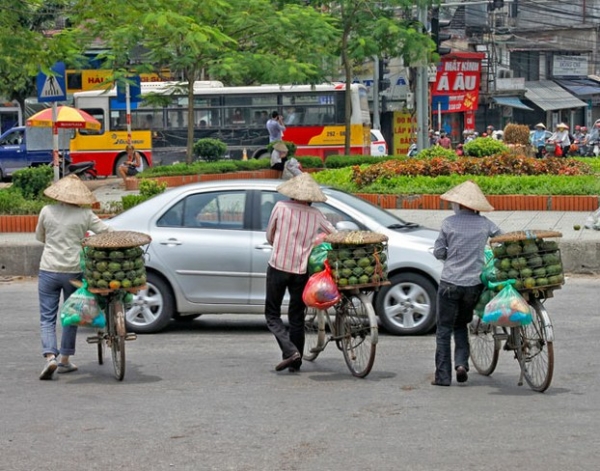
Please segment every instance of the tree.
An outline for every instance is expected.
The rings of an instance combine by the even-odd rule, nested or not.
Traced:
[[[337,44],[337,52],[341,60],[346,86],[346,125],[345,154],[350,153],[350,88],[356,67],[361,66],[366,60],[370,60],[375,56],[400,57],[407,64],[428,61],[430,52],[434,46],[422,25],[412,19],[412,9],[415,4],[431,3],[426,0],[411,1],[407,0],[389,0],[383,1],[361,0],[350,0],[328,1],[310,0],[310,5],[322,11],[326,11],[337,20],[338,31]]]
[[[59,60],[70,62],[76,61],[79,56],[79,51],[73,42],[67,41],[63,38],[57,38],[51,33],[56,29],[58,20],[66,13],[69,2],[65,0],[31,0],[26,2],[13,2],[0,9],[0,77],[0,95],[10,100],[17,100],[23,110],[26,98],[35,95],[35,83],[34,76],[39,72],[41,67],[44,72],[49,72],[49,68],[55,62]]]
[[[188,96],[188,122],[187,161],[191,162],[193,155],[194,118],[193,113],[193,85],[195,81],[208,78],[222,80],[234,85],[277,81],[283,83],[295,82],[314,83],[322,80],[328,69],[323,66],[328,55],[327,46],[336,33],[328,17],[313,9],[294,4],[283,3],[280,8],[269,0],[205,0],[200,4],[195,0],[141,0],[123,5],[120,0],[108,0],[100,7],[87,0],[78,0],[77,23],[98,37],[103,38],[109,52],[103,59],[115,72],[115,79],[124,74],[130,52],[134,47],[142,46],[146,52],[141,57],[142,64],[135,65],[136,70],[159,70],[166,68],[182,79],[181,86],[186,87]]]

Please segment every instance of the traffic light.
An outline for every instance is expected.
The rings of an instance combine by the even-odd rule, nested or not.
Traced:
[[[442,56],[451,53],[451,48],[442,46],[440,45],[445,41],[451,39],[451,35],[448,33],[444,33],[443,29],[451,25],[449,20],[439,20],[439,8],[435,8],[432,10],[431,23],[431,36],[436,46],[435,52],[440,56]]]
[[[390,82],[389,75],[390,71],[389,66],[389,59],[382,56],[379,60],[379,69],[378,73],[379,79],[379,91],[381,92],[388,89],[390,86]]]

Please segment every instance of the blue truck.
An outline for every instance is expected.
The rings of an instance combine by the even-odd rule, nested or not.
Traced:
[[[52,132],[51,128],[40,128],[19,126],[9,129],[0,136],[0,182],[10,176],[17,170],[33,166],[48,164],[52,163]],[[69,149],[70,130],[59,130],[59,149]]]

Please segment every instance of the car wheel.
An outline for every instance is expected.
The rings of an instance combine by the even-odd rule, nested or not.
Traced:
[[[429,279],[421,275],[412,273],[401,273],[390,278],[390,285],[383,287],[376,296],[376,311],[383,327],[389,332],[396,335],[416,335],[428,333],[434,326],[436,319],[436,287]]]
[[[174,307],[174,301],[173,296],[169,287],[164,280],[157,275],[151,272],[147,274],[147,288],[138,292],[133,298],[131,305],[129,305],[126,314],[126,323],[128,331],[139,333],[153,333],[158,332],[166,327],[173,317]]]

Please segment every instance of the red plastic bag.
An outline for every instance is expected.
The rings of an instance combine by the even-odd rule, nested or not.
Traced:
[[[558,144],[555,145],[555,150],[554,152],[556,157],[561,157],[563,156],[563,152],[562,147]]]
[[[306,306],[323,310],[333,306],[339,301],[341,296],[338,289],[337,285],[333,279],[328,261],[324,261],[324,270],[314,274],[310,277],[304,289],[302,299]]]

